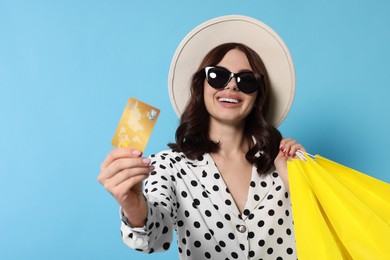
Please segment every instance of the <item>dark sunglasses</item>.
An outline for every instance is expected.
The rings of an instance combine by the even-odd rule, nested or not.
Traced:
[[[260,89],[261,83],[262,75],[257,75],[250,71],[245,71],[237,73],[230,72],[230,71],[223,67],[217,66],[206,66],[205,69],[206,79],[210,86],[216,89],[221,89],[228,85],[228,84],[234,76],[236,79],[238,89],[243,92],[248,94],[255,92]]]

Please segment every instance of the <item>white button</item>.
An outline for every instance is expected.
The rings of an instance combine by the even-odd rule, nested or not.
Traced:
[[[236,227],[239,232],[242,233],[246,232],[246,226],[244,225],[237,225],[237,227]]]

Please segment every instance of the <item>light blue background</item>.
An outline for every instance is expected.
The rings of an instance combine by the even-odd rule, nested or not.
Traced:
[[[193,27],[216,16],[231,14],[249,15],[265,22],[277,31],[289,47],[294,59],[297,77],[297,93],[291,112],[280,128],[284,135],[294,137],[309,150],[390,183],[388,167],[390,143],[389,133],[390,89],[390,2],[385,0],[356,1],[324,0],[320,1],[288,0],[215,0],[180,1],[114,0],[108,1],[46,0],[0,0],[0,259],[158,259],[177,259],[175,244],[169,253],[149,256],[130,250],[120,240],[118,210],[113,198],[96,182],[100,164],[112,147],[110,142],[127,99],[133,96],[160,108],[162,112],[145,154],[149,154],[166,148],[166,143],[173,141],[177,118],[171,107],[167,91],[167,77],[171,59],[178,44]]]

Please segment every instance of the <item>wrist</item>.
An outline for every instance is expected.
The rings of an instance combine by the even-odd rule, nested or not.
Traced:
[[[132,228],[137,227],[142,227],[145,225],[148,212],[148,207],[146,201],[146,200],[143,195],[138,201],[128,205],[122,205],[121,210],[121,218],[123,223],[128,226]]]

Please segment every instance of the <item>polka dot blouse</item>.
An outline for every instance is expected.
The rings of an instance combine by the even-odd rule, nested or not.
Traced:
[[[178,248],[180,259],[192,259],[196,260],[207,259],[297,259],[289,193],[285,189],[281,180],[277,173],[272,171],[268,174],[260,176],[253,166],[251,180],[245,208],[241,215],[210,154],[205,154],[196,160],[190,160],[183,154],[170,151],[164,151],[150,157],[155,168],[145,183],[144,193],[149,205],[148,216],[145,226],[141,228],[132,228],[122,222],[121,231],[124,242],[133,249],[147,253],[168,250],[171,244],[173,235],[173,228],[177,232]]]

